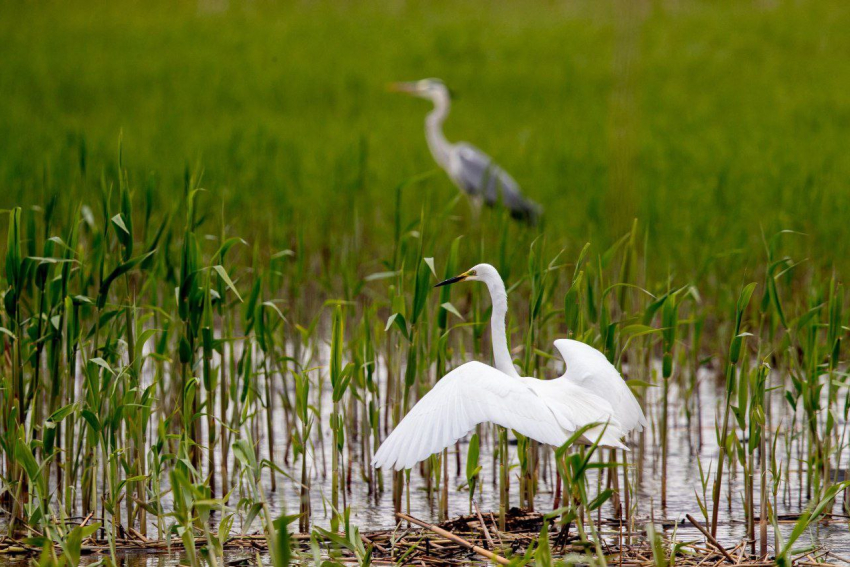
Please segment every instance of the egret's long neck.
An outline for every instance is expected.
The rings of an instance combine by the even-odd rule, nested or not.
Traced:
[[[449,98],[447,94],[439,93],[432,97],[434,105],[434,109],[427,115],[425,123],[426,127],[426,137],[429,148],[434,158],[442,167],[447,168],[449,160],[449,152],[451,145],[446,139],[443,133],[442,126],[449,112],[450,104]]]
[[[503,281],[499,278],[493,278],[486,282],[492,300],[491,331],[492,343],[495,365],[498,370],[513,377],[520,377],[513,364],[508,345],[506,331],[506,317],[508,308],[507,293]]]

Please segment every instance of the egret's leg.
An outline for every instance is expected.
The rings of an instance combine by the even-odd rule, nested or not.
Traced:
[[[441,510],[442,516],[446,519],[448,519],[448,489],[449,485],[448,476],[448,450],[444,448],[442,456],[442,473],[443,479],[441,498]]]
[[[500,459],[500,495],[499,518],[499,529],[505,532],[506,518],[506,514],[508,507],[508,484],[509,480],[508,471],[508,449],[507,430],[502,427],[498,427],[499,435]]]

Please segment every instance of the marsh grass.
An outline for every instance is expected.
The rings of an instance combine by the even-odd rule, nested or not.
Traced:
[[[37,532],[63,543],[74,534],[72,517],[96,514],[111,548],[130,530],[143,536],[152,525],[160,539],[173,532],[191,549],[197,536],[207,542],[189,562],[219,563],[230,532],[247,529],[260,517],[273,554],[283,554],[274,540],[282,528],[269,510],[268,495],[295,484],[298,493],[297,518],[302,533],[329,518],[331,533],[351,532],[352,483],[366,482],[371,499],[391,489],[397,511],[410,511],[411,477],[421,475],[442,519],[461,486],[471,500],[488,486],[479,455],[483,444],[496,445],[500,530],[512,504],[532,509],[542,479],[558,476],[558,514],[599,557],[601,508],[607,506],[630,527],[638,521],[640,475],[647,461],[661,463],[660,504],[664,510],[668,431],[672,412],[688,412],[698,373],[723,371],[717,382],[725,391],[715,427],[720,453],[703,476],[703,493],[695,498],[714,533],[722,522],[721,489],[743,475],[741,506],[752,557],[791,552],[775,531],[776,509],[790,498],[789,456],[796,453],[804,465],[794,486],[817,505],[814,516],[829,510],[847,484],[839,478],[846,438],[847,393],[841,361],[841,343],[847,327],[842,308],[844,290],[835,277],[783,258],[784,271],[764,265],[765,286],[745,284],[734,302],[725,290],[699,289],[699,282],[651,279],[637,245],[646,229],[638,222],[609,249],[555,247],[498,214],[463,240],[441,230],[442,216],[399,214],[397,235],[380,265],[356,262],[354,249],[336,247],[321,262],[300,245],[296,229],[292,248],[276,253],[229,233],[214,197],[189,174],[182,203],[167,211],[134,212],[136,192],[120,170],[117,195],[104,175],[99,212],[54,199],[42,210],[8,212],[2,334],[5,347],[3,404],[4,506],[12,515],[10,535]],[[653,426],[630,440],[637,453],[567,448],[555,452],[521,436],[513,448],[507,431],[482,425],[469,445],[465,470],[448,464],[453,448],[407,472],[390,474],[391,486],[368,462],[381,440],[443,373],[465,358],[490,356],[486,326],[489,308],[474,285],[433,294],[437,271],[453,275],[465,255],[486,255],[494,232],[511,290],[510,328],[516,362],[526,374],[555,377],[563,364],[540,347],[565,334],[597,346],[620,368],[646,406]],[[316,519],[310,497],[315,480],[331,477],[326,513]],[[660,452],[641,452],[646,435],[660,436]],[[527,246],[526,257],[509,252],[508,240]],[[700,321],[699,342],[681,333]],[[696,451],[699,435],[688,426],[689,445]],[[710,474],[715,475],[710,501],[705,501]],[[290,509],[282,493],[275,505]]]
[[[165,11],[164,6],[12,5],[0,25],[5,48],[0,68],[0,208],[44,206],[55,191],[89,205],[103,168],[112,173],[119,166],[114,140],[123,129],[128,176],[140,194],[137,207],[150,210],[175,199],[189,170],[203,164],[205,185],[221,196],[233,234],[281,250],[295,246],[290,232],[298,225],[300,245],[313,252],[338,243],[325,228],[342,223],[341,212],[355,214],[359,246],[370,249],[369,260],[386,257],[377,246],[393,238],[394,186],[435,167],[424,140],[422,123],[428,104],[385,92],[387,82],[437,76],[459,93],[446,127],[449,140],[469,140],[490,154],[549,212],[544,220],[550,241],[607,247],[628,232],[635,217],[652,229],[641,234],[654,261],[645,265],[658,280],[671,271],[686,281],[711,276],[732,284],[763,247],[760,226],[768,236],[787,228],[809,236],[784,242],[788,254],[827,270],[834,264],[844,273],[848,251],[843,229],[850,207],[844,180],[850,177],[850,160],[844,150],[850,79],[848,13],[840,0],[795,4],[657,4],[625,11],[620,4],[580,0],[556,6],[535,1],[483,10],[473,1],[374,4],[232,4],[224,13],[207,13],[192,1]],[[404,198],[403,212],[415,216],[426,200],[432,213],[441,212],[458,194],[446,177],[437,174]],[[465,221],[452,231],[472,237]],[[464,204],[452,212],[467,219],[470,211]]]
[[[498,492],[500,530],[506,527],[511,506],[538,506],[541,486],[555,487],[556,515],[599,557],[601,510],[610,511],[633,535],[656,507],[666,513],[671,430],[683,415],[688,452],[701,461],[695,501],[712,534],[734,517],[744,518],[749,554],[789,560],[794,542],[826,512],[844,506],[848,412],[845,290],[848,157],[843,143],[847,109],[847,12],[838,3],[656,7],[629,23],[606,5],[497,7],[482,26],[472,4],[436,5],[423,23],[415,2],[393,12],[358,6],[257,5],[255,13],[206,16],[183,5],[172,17],[111,7],[85,25],[85,9],[15,5],[0,23],[6,46],[0,65],[0,206],[4,206],[0,379],[0,501],[11,536],[58,541],[62,553],[45,549],[44,561],[79,563],[80,540],[94,536],[115,546],[126,534],[207,542],[188,562],[220,563],[228,536],[261,526],[276,565],[288,561],[288,525],[367,561],[350,509],[390,495],[396,511],[411,511],[411,492],[422,485],[444,520],[452,502]],[[547,345],[565,335],[597,347],[619,368],[646,409],[652,426],[629,440],[633,451],[553,450],[498,428],[480,426],[465,452],[460,443],[405,473],[372,470],[368,462],[381,441],[440,377],[464,360],[490,360],[487,294],[473,285],[432,291],[432,284],[484,260],[497,266],[510,288],[509,338],[517,366],[526,374],[551,379],[564,369]],[[513,223],[499,209],[474,211],[428,160],[421,137],[421,105],[377,95],[385,81],[437,72],[463,92],[448,125],[451,136],[472,139],[492,153],[548,211],[534,229]],[[138,89],[126,59],[141,51],[150,56],[150,89]],[[801,512],[799,527],[784,541],[778,527],[779,509]],[[611,52],[638,39],[641,57],[610,65]],[[613,104],[626,106],[639,120],[605,127]],[[114,149],[119,125],[100,109],[121,103],[126,134]],[[715,419],[706,416],[706,384],[722,392]],[[468,53],[479,54],[474,79],[455,64]],[[350,41],[363,20],[386,32]],[[743,55],[763,61],[758,74],[732,64]],[[231,79],[214,89],[205,70],[218,68]],[[186,58],[189,76],[162,54],[170,49]],[[658,565],[668,560],[659,539],[648,533]],[[640,492],[659,470],[658,499]],[[536,551],[542,563],[559,547],[553,540]],[[534,52],[535,68],[513,64],[513,58]],[[367,485],[367,502],[351,502],[358,482]],[[33,113],[34,92],[55,103]],[[119,20],[132,30],[109,43]],[[425,26],[423,33],[407,33],[399,21]],[[280,65],[269,65],[270,52],[288,54]],[[83,24],[90,41],[77,45]],[[218,111],[243,105],[242,114]]]

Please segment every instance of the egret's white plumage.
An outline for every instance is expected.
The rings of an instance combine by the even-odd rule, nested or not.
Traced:
[[[534,223],[542,212],[540,206],[523,196],[518,183],[486,154],[474,146],[465,142],[451,143],[444,136],[442,126],[449,112],[451,100],[449,91],[440,79],[425,79],[416,82],[395,84],[394,89],[430,100],[435,107],[427,116],[425,122],[426,141],[435,160],[446,172],[458,188],[468,195],[481,200],[490,207],[500,203],[508,209],[515,218]]]
[[[513,365],[508,348],[505,327],[507,296],[503,282],[496,269],[487,264],[479,264],[464,274],[437,285],[467,280],[482,281],[487,285],[493,302],[491,325],[495,368],[479,362],[468,362],[449,372],[409,412],[375,453],[372,464],[377,467],[405,469],[450,446],[469,433],[480,423],[491,422],[546,444],[557,446],[563,445],[575,431],[589,424],[597,424],[584,433],[584,442],[595,442],[598,438],[604,447],[626,448],[620,440],[633,429],[640,430],[647,422],[636,399],[617,371],[599,351],[583,343],[565,339],[554,342],[567,364],[566,373],[558,379],[546,380],[520,376]]]
[[[580,387],[603,395],[612,407],[617,420],[624,431],[641,431],[647,423],[641,407],[629,388],[625,384],[621,375],[602,352],[585,343],[569,339],[559,339],[553,343],[567,364],[567,370],[562,378]]]

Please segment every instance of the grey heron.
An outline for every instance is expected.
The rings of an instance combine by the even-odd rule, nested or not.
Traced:
[[[486,284],[492,300],[491,331],[495,368],[476,361],[466,363],[449,372],[411,409],[375,453],[372,465],[381,468],[406,469],[455,443],[481,423],[491,422],[546,444],[560,446],[567,442],[573,433],[586,426],[592,426],[583,433],[585,443],[600,440],[600,446],[625,448],[621,439],[632,430],[642,430],[647,422],[639,403],[616,369],[601,352],[584,343],[568,339],[558,339],[553,343],[567,364],[566,373],[558,379],[546,380],[520,376],[513,364],[507,344],[505,322],[508,306],[505,286],[497,270],[489,264],[479,264],[461,275],[441,282],[437,287],[463,281],[480,281]]]
[[[434,108],[427,116],[425,122],[426,139],[430,150],[438,165],[443,169],[458,188],[471,197],[483,200],[485,204],[492,206],[501,203],[508,208],[514,218],[534,223],[542,212],[541,206],[523,196],[518,183],[486,154],[474,146],[465,142],[451,143],[444,136],[442,126],[449,112],[451,101],[449,90],[441,80],[432,78],[413,82],[391,84],[393,90],[433,101]]]

